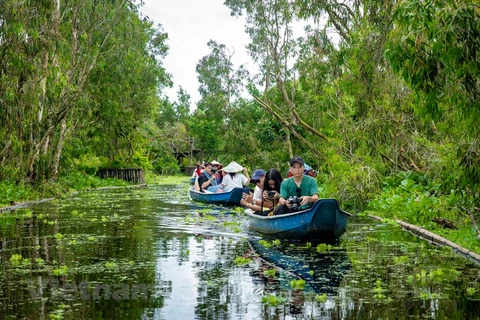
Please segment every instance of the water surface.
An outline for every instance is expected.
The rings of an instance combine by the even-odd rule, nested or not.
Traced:
[[[352,217],[347,232],[339,243],[332,245],[319,243],[267,240],[248,231],[246,218],[240,209],[191,203],[187,193],[188,181],[175,185],[103,190],[81,193],[64,200],[58,200],[0,215],[0,318],[55,319],[395,319],[475,319],[480,317],[478,267],[471,262],[455,255],[448,249],[436,247],[407,233],[397,226],[378,222],[364,217]]]

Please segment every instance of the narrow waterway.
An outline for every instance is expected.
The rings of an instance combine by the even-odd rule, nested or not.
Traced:
[[[471,262],[452,253],[449,249],[436,247],[416,238],[398,227],[362,217],[352,217],[347,231],[340,242],[334,245],[316,243],[266,240],[248,231],[246,219],[241,208],[203,205],[189,200],[186,181],[180,184],[93,191],[11,212],[0,213],[0,319],[314,319],[478,319],[480,315],[480,297],[479,268]]]

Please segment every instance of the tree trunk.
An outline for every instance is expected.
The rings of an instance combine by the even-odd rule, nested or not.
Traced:
[[[58,173],[59,164],[61,156],[63,145],[65,135],[67,130],[66,131],[67,127],[66,117],[62,119],[60,127],[59,140],[57,145],[57,149],[53,160],[53,165],[51,173],[51,181],[55,181],[57,173]]]

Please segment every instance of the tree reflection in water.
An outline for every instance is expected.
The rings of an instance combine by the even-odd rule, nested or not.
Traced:
[[[305,293],[313,293],[317,295],[324,295],[333,296],[337,295],[339,286],[345,275],[351,268],[351,262],[344,249],[338,247],[322,246],[317,247],[316,244],[282,241],[284,242],[270,242],[263,240],[253,239],[249,239],[249,243],[252,249],[258,256],[254,270],[250,273],[254,282],[259,282],[265,284],[264,293],[265,295],[277,293],[281,292],[282,288],[291,287],[291,283],[285,284],[286,279],[299,279],[304,280],[305,288],[292,288],[289,293],[288,302],[288,313],[292,315],[298,315],[304,313]],[[320,249],[326,247],[334,250],[322,250]],[[282,277],[280,273],[284,273],[288,277]]]

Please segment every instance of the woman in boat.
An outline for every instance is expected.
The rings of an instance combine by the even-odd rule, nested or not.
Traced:
[[[221,185],[221,184],[223,180],[224,173],[223,172],[223,165],[215,160],[211,162],[212,166],[212,173],[213,171],[215,178],[216,176],[217,185]]]
[[[252,196],[252,193],[243,193],[242,198],[240,204],[245,207],[251,206],[260,205],[262,200],[263,187],[265,176],[265,171],[262,169],[255,169],[250,180],[250,183],[255,185],[254,191]]]
[[[279,202],[280,194],[280,189],[283,179],[280,172],[275,169],[270,169],[265,175],[264,181],[262,187],[262,201],[259,203],[246,206],[248,208],[252,210],[257,214],[263,215],[267,215],[272,212]]]
[[[222,188],[217,190],[220,192],[228,192],[235,188],[243,188],[248,185],[250,179],[248,174],[248,170],[240,165],[233,160],[229,165],[223,168],[223,171],[226,173],[221,184]]]

